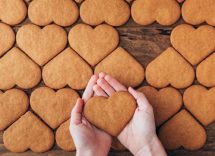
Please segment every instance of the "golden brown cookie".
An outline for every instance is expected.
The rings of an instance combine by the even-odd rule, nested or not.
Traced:
[[[184,104],[189,111],[203,124],[206,126],[210,124],[214,121],[215,121],[215,87],[210,89],[209,90],[202,86],[198,85],[194,85],[185,90],[183,98],[184,102]]]
[[[80,16],[83,22],[84,22],[90,25],[98,25],[104,22],[105,22],[110,25],[114,26],[118,26],[122,25],[127,22],[130,16],[130,8],[128,4],[123,0],[86,0],[81,4],[80,11]]]
[[[21,23],[25,18],[27,14],[27,8],[24,1],[22,0],[0,0],[0,20],[10,25],[15,25]]]
[[[5,90],[9,89],[16,85],[21,88],[26,89],[27,89],[31,88],[35,86],[40,82],[41,76],[41,72],[39,67],[25,55],[22,51],[17,48],[13,48],[3,56],[0,60],[0,89]]]
[[[196,29],[195,28],[191,26],[186,24],[182,24],[173,29],[173,30],[171,34],[171,42],[174,48],[182,55],[192,64],[195,65],[202,61],[202,60],[215,50],[215,30],[212,26],[206,25],[201,26]]]
[[[96,96],[89,99],[85,105],[84,110],[84,115],[89,122],[90,122],[97,127],[105,131],[113,136],[117,136],[130,120],[132,117],[136,108],[136,102],[132,95],[131,95],[127,92],[114,92],[109,98]]]
[[[180,7],[176,0],[135,0],[132,4],[131,11],[131,15],[135,22],[142,25],[147,25],[151,24],[156,21],[160,24],[163,25],[171,25],[175,23],[180,17]]]
[[[20,48],[30,57],[38,64],[42,66],[50,60],[64,49],[67,43],[67,35],[63,28],[60,27],[54,24],[50,25],[47,26],[42,29],[38,26],[32,24],[28,24],[23,26],[18,30],[16,37],[17,43]]]
[[[196,74],[198,82],[204,85],[204,86],[211,87],[215,87],[215,53],[212,54],[212,55],[207,58],[201,63],[197,66]]]
[[[113,52],[103,60],[95,67],[95,71],[93,72],[97,73],[104,72],[110,75],[115,78],[123,84],[127,86],[127,87],[130,86],[134,87],[139,85],[140,84],[141,84],[144,79],[144,69],[141,64],[136,61],[128,52],[123,49],[124,48],[119,47]]]
[[[125,148],[116,137],[113,137],[112,140],[111,148],[115,151],[125,151],[126,150],[126,146]]]
[[[154,114],[155,116],[156,126],[159,126],[179,111],[182,106],[182,97],[179,91],[171,87],[164,88],[158,91],[154,88],[149,86],[145,86],[138,89],[138,91],[142,92],[147,98],[152,106],[153,108]]]
[[[0,130],[2,130],[6,128],[12,123],[16,120],[27,111],[29,105],[29,101],[27,96],[23,91],[16,89],[12,89],[10,90],[9,90],[4,93],[3,94],[0,90],[0,126]]]
[[[88,64],[70,48],[67,48],[57,56],[44,66],[42,74],[44,82],[48,87],[55,89],[59,89],[64,87],[68,84],[71,88],[80,90],[85,88],[89,80],[93,73],[92,70]]]
[[[112,52],[117,46],[119,42],[119,36],[117,30],[110,26],[105,24],[100,25],[95,28],[93,28],[85,24],[78,24],[70,30],[69,37],[69,42],[71,47],[83,58],[92,66],[96,65],[99,62],[106,56]]]
[[[12,152],[24,152],[29,149],[30,149],[34,152],[43,152],[47,151],[53,146],[54,142],[54,135],[50,128],[48,127],[32,113],[30,111],[26,113],[18,120],[4,132],[3,137],[4,146],[9,150]]]
[[[12,28],[9,26],[3,23],[0,23],[0,56],[2,55],[10,49],[13,45],[15,41],[15,34]]]
[[[183,109],[171,119],[160,128],[159,133],[159,137],[165,148],[171,150],[180,148],[181,146],[188,150],[195,150],[199,149],[204,146],[204,145],[206,141],[206,132],[204,128],[185,110]]]
[[[170,47],[162,53],[155,59],[150,63],[148,65],[146,69],[146,79],[149,84],[155,87],[160,88],[167,87],[165,86],[171,85],[176,88],[185,88],[191,85],[194,79],[195,75],[194,70],[190,64],[179,54],[172,48]]]
[[[68,120],[65,122],[57,129],[55,137],[57,145],[62,149],[66,151],[74,151],[76,149],[71,135],[70,132],[69,128],[70,124],[70,120]]]
[[[70,117],[71,111],[76,101],[79,96],[74,90],[67,88],[61,89],[56,92],[53,90],[47,87],[42,87],[35,89],[32,93],[30,99],[30,103],[31,107],[35,113],[37,113],[50,127],[54,129],[56,128]]]
[[[191,24],[194,25],[198,25],[204,22],[206,22],[210,25],[215,26],[215,14],[214,10],[215,10],[214,0],[187,0],[183,3],[182,10],[182,14],[183,18],[186,22]]]
[[[73,0],[33,0],[30,4],[28,10],[28,15],[30,20],[37,25],[44,26],[49,24],[53,22],[61,26],[67,26],[71,25],[78,19],[79,13],[78,8],[76,4]]]

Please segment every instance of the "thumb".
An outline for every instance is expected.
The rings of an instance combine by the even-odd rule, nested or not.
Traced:
[[[84,103],[84,101],[83,100],[79,98],[76,103],[73,109],[72,108],[71,117],[71,124],[73,124],[77,125],[82,123],[82,114]]]

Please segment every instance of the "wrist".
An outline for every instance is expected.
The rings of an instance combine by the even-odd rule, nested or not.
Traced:
[[[92,149],[86,150],[88,149],[80,150],[76,150],[76,156],[106,156],[109,154],[107,153],[102,152],[104,151],[100,151],[98,148],[94,150]]]

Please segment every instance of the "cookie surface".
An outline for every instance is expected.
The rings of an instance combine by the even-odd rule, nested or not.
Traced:
[[[84,115],[89,122],[90,122],[97,127],[105,131],[113,136],[117,136],[126,125],[132,117],[136,108],[136,102],[132,95],[131,95],[127,92],[114,92],[109,98],[103,97],[99,97],[99,96],[89,99],[85,105],[84,110]]]
[[[50,60],[64,49],[67,43],[67,35],[63,28],[60,27],[54,24],[50,25],[47,26],[42,29],[38,26],[32,24],[28,24],[23,26],[18,30],[16,37],[17,43],[20,48],[30,57],[38,64],[42,66]]]
[[[31,107],[35,113],[37,113],[50,127],[54,129],[56,128],[70,117],[71,111],[76,101],[79,96],[74,90],[67,88],[61,89],[56,92],[53,90],[47,87],[42,87],[35,89],[32,93],[30,99],[30,103]]]
[[[88,64],[70,48],[67,48],[57,56],[44,66],[42,73],[43,79],[45,84],[49,87],[55,89],[59,89],[64,87],[67,85],[74,89],[79,89],[77,90],[84,89],[86,86],[88,81],[92,75],[93,74],[92,70]]]
[[[41,72],[39,67],[25,55],[22,51],[17,48],[13,48],[3,56],[0,60],[0,89],[5,90],[9,89],[16,85],[20,87],[20,88],[27,89],[31,88],[35,86],[40,82],[41,76]]]
[[[44,26],[49,24],[53,22],[61,26],[67,26],[71,25],[78,19],[79,13],[78,8],[75,2],[72,0],[35,0],[31,2],[28,9],[28,15],[31,22],[37,25]]]
[[[194,79],[195,75],[194,70],[190,64],[179,54],[172,48],[170,47],[162,53],[150,63],[148,65],[146,69],[146,79],[148,83],[155,87],[160,88],[167,87],[165,86],[171,85],[176,88],[185,88],[191,85]]]
[[[143,66],[139,63],[126,51],[123,48],[119,47],[97,65],[94,72],[97,73],[104,72],[110,75],[115,78],[123,84],[127,86],[127,87],[130,86],[134,87],[139,85],[140,84],[141,84],[144,79],[144,70]]]
[[[0,122],[0,130],[2,130],[6,128],[17,119],[27,111],[29,105],[29,101],[27,96],[23,91],[16,89],[13,89],[9,90],[4,93],[3,94],[0,90],[0,117],[1,115]]]
[[[119,26],[127,22],[130,16],[130,8],[128,4],[123,0],[86,0],[81,4],[80,11],[80,16],[83,22],[84,22],[90,25],[98,25],[104,22],[105,22],[110,25],[115,26]]]
[[[34,152],[43,152],[47,151],[53,146],[54,142],[54,135],[50,128],[49,128],[32,113],[30,111],[26,113],[11,126],[4,132],[3,137],[4,146],[9,150],[12,152],[23,152],[29,149],[30,149]]]
[[[163,25],[171,25],[175,23],[180,17],[180,7],[176,0],[135,0],[132,4],[131,11],[131,15],[135,22],[142,25],[147,25],[151,24],[156,21],[160,24]]]
[[[159,135],[158,135],[165,148],[171,150],[180,148],[181,146],[188,150],[195,150],[199,149],[204,146],[204,145],[206,141],[206,132],[204,128],[185,110],[182,110],[166,123],[163,125],[159,131]]]
[[[171,34],[171,42],[174,48],[181,54],[193,65],[195,65],[199,63],[206,57],[215,50],[215,30],[212,26],[206,25],[201,26],[196,29],[195,28],[191,26],[186,24],[182,24],[173,29],[172,33]]]
[[[182,97],[179,91],[171,87],[164,88],[160,90],[159,91],[154,88],[149,86],[145,86],[138,89],[138,91],[142,92],[146,97],[149,101],[150,104],[152,105],[155,117],[156,126],[159,126],[179,111],[182,106]]]
[[[96,64],[113,51],[117,46],[119,42],[119,36],[117,30],[112,27],[108,25],[104,24],[100,25],[93,29],[93,28],[85,24],[78,24],[71,29],[69,33],[69,42],[71,47],[83,58],[92,66],[96,65]]]

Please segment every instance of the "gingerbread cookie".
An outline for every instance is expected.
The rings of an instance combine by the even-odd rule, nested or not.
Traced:
[[[117,46],[119,42],[119,36],[117,30],[112,27],[108,25],[104,24],[100,25],[93,29],[93,28],[85,24],[78,24],[70,30],[69,37],[69,42],[71,47],[83,58],[92,66],[96,65],[99,62],[106,56],[112,52]]]
[[[39,27],[35,25],[31,24],[29,24],[22,26],[18,31],[16,37],[17,43],[20,48],[30,57],[38,64],[42,66],[50,60],[64,49],[67,43],[67,35],[63,28],[60,27],[54,24],[50,25],[47,26],[42,29]]]
[[[123,0],[86,0],[81,4],[80,11],[80,16],[83,21],[84,22],[90,25],[98,25],[104,22],[105,22],[110,25],[114,26],[118,26],[122,25],[127,22],[130,16],[130,8],[128,4]]]
[[[171,34],[171,42],[174,48],[181,54],[193,65],[195,65],[202,61],[202,60],[215,50],[215,30],[212,26],[206,25],[200,26],[199,28],[195,29],[195,28],[191,26],[186,24],[182,24],[173,29],[173,30]]]
[[[85,88],[89,80],[93,73],[92,70],[88,64],[70,48],[67,48],[61,53],[44,66],[42,74],[43,78],[45,84],[51,88],[58,89],[65,87],[68,84],[71,88],[80,90]]]
[[[146,79],[148,83],[155,87],[160,88],[165,87],[169,85],[171,85],[176,88],[185,88],[191,85],[194,79],[195,75],[194,70],[191,65],[187,62],[186,63],[185,59],[172,48],[170,47],[162,53],[155,59],[150,63],[148,65],[146,69]]]
[[[20,88],[27,89],[31,88],[35,86],[40,82],[41,76],[41,72],[39,67],[32,61],[21,51],[17,48],[13,48],[3,56],[0,60],[0,89],[6,90],[11,88],[16,85],[20,87]]]
[[[180,7],[176,0],[135,0],[132,4],[131,11],[131,15],[135,22],[142,25],[147,25],[151,24],[156,21],[160,24],[163,25],[171,25],[175,23],[180,17]]]
[[[115,151],[125,151],[126,149],[126,147],[121,144],[119,140],[115,137],[113,137],[112,140],[111,148]]]
[[[144,79],[144,69],[141,64],[136,61],[128,52],[123,49],[124,48],[119,47],[96,66],[94,72],[97,73],[104,72],[110,75],[115,78],[123,84],[127,86],[131,86],[133,87],[137,86],[142,83],[142,82]]]
[[[194,25],[198,25],[204,22],[206,22],[210,25],[215,26],[215,14],[214,10],[215,10],[214,0],[187,0],[183,3],[182,10],[182,14],[183,18],[186,22],[191,24]]]
[[[33,23],[37,25],[44,26],[49,24],[53,22],[61,26],[69,26],[73,24],[78,19],[79,13],[78,8],[75,2],[72,0],[35,0],[31,2],[28,9],[28,14],[29,18],[32,22]]]
[[[171,119],[160,128],[159,133],[159,137],[165,148],[171,150],[180,148],[181,146],[188,150],[195,150],[199,149],[204,146],[204,145],[206,141],[206,132],[204,128],[185,110],[183,109]]]
[[[212,55],[205,59],[202,63],[197,66],[196,74],[198,82],[204,85],[204,86],[211,87],[215,87],[215,53],[212,54]]]
[[[202,86],[198,85],[194,85],[185,90],[183,98],[184,99],[184,103],[186,107],[200,122],[206,126],[210,124],[214,121],[215,121],[215,87],[210,89],[209,90]]]
[[[53,146],[54,142],[54,135],[50,128],[49,128],[32,113],[30,111],[25,114],[11,126],[4,132],[3,137],[4,146],[9,150],[12,152],[24,152],[29,149],[30,149],[34,152],[43,152],[47,151]]]
[[[9,90],[4,93],[3,94],[0,90],[0,117],[1,115],[0,122],[0,130],[2,130],[6,128],[12,123],[16,120],[27,111],[29,105],[29,101],[27,96],[23,91],[16,89],[12,89],[10,90]]]
[[[155,117],[156,126],[159,126],[179,111],[182,106],[182,97],[179,91],[171,87],[164,88],[158,91],[154,88],[149,86],[145,86],[138,89],[141,92],[146,96],[153,108]]]
[[[31,95],[30,100],[31,107],[35,113],[37,113],[50,127],[54,129],[56,128],[62,123],[70,117],[71,111],[76,101],[79,96],[74,90],[67,88],[61,89],[56,92],[53,90],[47,87],[40,87],[33,91]]]
[[[131,95],[127,92],[114,92],[109,98],[96,96],[88,100],[84,108],[84,115],[89,122],[90,122],[97,127],[105,131],[113,136],[117,136],[130,120],[132,117],[136,108],[136,102],[132,95]]]
[[[22,0],[0,0],[0,20],[10,25],[15,25],[20,23],[25,19],[27,12],[27,8],[24,1]]]
[[[15,41],[15,34],[12,28],[9,26],[3,23],[0,23],[0,46],[1,44],[0,49],[0,56],[2,55],[10,49],[13,45]]]

